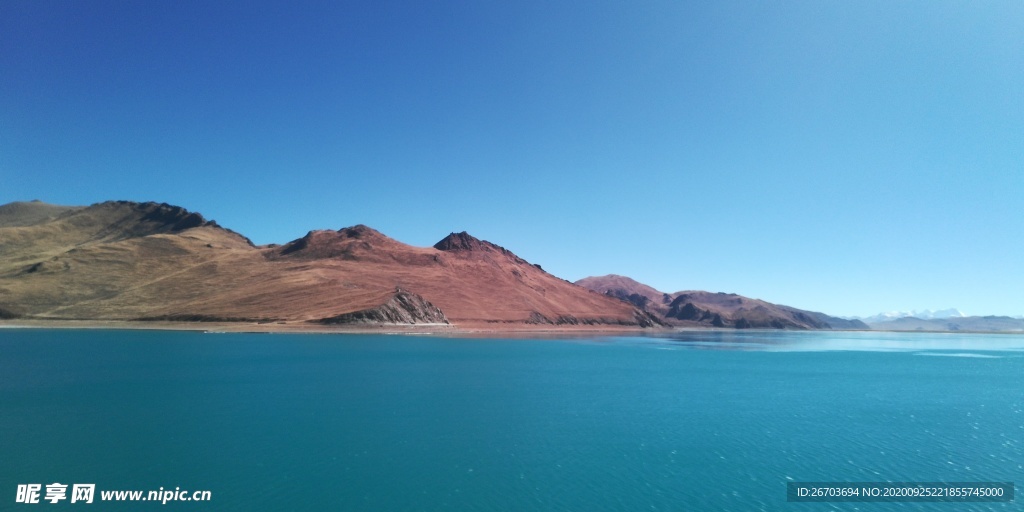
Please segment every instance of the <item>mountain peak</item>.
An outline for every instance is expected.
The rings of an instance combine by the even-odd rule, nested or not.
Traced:
[[[863,318],[858,318],[865,322],[870,323],[877,323],[893,321],[903,318],[915,318],[925,320],[956,318],[962,318],[967,316],[959,310],[954,308],[935,310],[935,311],[927,309],[923,310],[901,311],[891,311]]]
[[[453,232],[437,243],[433,247],[439,250],[453,252],[468,251],[485,250],[494,245],[469,235],[466,231],[457,233]]]
[[[378,231],[363,224],[358,224],[353,226],[342,228],[337,232],[340,237],[345,239],[352,238],[357,239],[381,237],[385,238],[387,237]]]
[[[329,230],[314,230],[309,232],[301,238],[292,241],[281,247],[277,254],[283,256],[294,254],[313,259],[329,258],[358,259],[365,259],[379,249],[392,248],[403,245],[374,229],[362,224],[353,226],[342,228],[337,231]]]
[[[609,289],[618,288],[631,289],[631,292],[636,292],[635,288],[643,287],[647,291],[659,295],[663,293],[649,286],[639,282],[629,277],[616,274],[609,274],[601,276],[591,276],[583,278],[575,282],[575,284],[604,293]]]
[[[575,284],[601,293],[622,298],[635,294],[643,296],[652,301],[661,301],[666,294],[648,285],[639,282],[629,277],[615,274],[610,274],[602,276],[592,276],[581,279],[575,282]]]

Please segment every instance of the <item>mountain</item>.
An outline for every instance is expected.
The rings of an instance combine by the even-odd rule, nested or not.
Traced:
[[[911,317],[922,319],[932,319],[959,318],[967,316],[957,309],[951,307],[950,309],[938,310],[934,311],[930,310],[916,311],[893,311],[879,314],[864,318],[856,317],[869,324],[895,320],[900,318]]]
[[[594,277],[586,277],[575,282],[576,285],[629,302],[641,309],[653,313],[659,318],[666,318],[672,297],[651,287],[624,276],[611,274],[606,276]]]
[[[576,284],[632,304],[670,325],[700,327],[763,328],[784,329],[868,329],[867,325],[857,320],[847,320],[816,312],[806,311],[733,294],[698,291],[683,291],[670,294],[662,292],[624,276],[607,275],[580,279]]]
[[[1008,332],[1019,332],[1024,331],[1024,319],[1002,316],[971,316],[969,317],[957,317],[925,319],[913,317],[904,317],[892,320],[868,324],[873,329],[895,331],[943,331]]]
[[[551,275],[502,247],[464,233],[452,233],[432,247],[415,247],[396,241],[369,227],[358,225],[338,230],[317,230],[283,245],[255,246],[245,237],[181,207],[164,204],[112,201],[84,207],[67,207],[33,203],[16,203],[0,206],[0,318],[159,321],[269,322],[304,325],[420,323],[503,328],[518,325],[600,325],[648,327],[659,323],[634,306],[584,289]]]

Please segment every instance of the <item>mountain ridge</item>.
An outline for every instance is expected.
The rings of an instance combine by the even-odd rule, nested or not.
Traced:
[[[912,317],[922,319],[933,319],[960,318],[968,316],[962,313],[959,309],[953,308],[939,310],[933,310],[891,311],[874,315],[867,317],[849,317],[852,319],[857,319],[869,324],[891,321],[907,317]]]
[[[916,331],[949,332],[963,331],[972,332],[1024,332],[1024,319],[1007,316],[989,315],[987,316],[971,316],[923,319],[910,316],[881,322],[870,323],[871,329],[894,331]]]
[[[437,243],[442,248],[409,246],[362,224],[334,230],[314,230],[283,245],[254,246],[250,240],[194,212],[170,204],[110,201],[83,207],[59,207],[57,212],[19,205],[1,210],[0,226],[0,313],[5,317],[42,320],[265,322],[292,324],[437,324],[499,326],[557,325],[651,327],[659,323],[630,305],[593,293],[551,275],[500,246],[462,233],[452,233]]]
[[[855,320],[851,321],[817,312],[807,311],[728,293],[689,290],[672,293],[663,292],[624,276],[610,274],[605,276],[592,276],[576,281],[579,285],[632,304],[671,325],[686,327],[798,329],[868,329],[868,325]]]

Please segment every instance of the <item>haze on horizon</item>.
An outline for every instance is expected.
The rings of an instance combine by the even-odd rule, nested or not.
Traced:
[[[447,2],[85,2],[10,0],[0,4],[0,203],[33,199],[78,206],[111,199],[169,202],[198,212],[261,243],[285,243],[312,230],[366,224],[402,242],[427,247],[452,231],[464,231],[502,245],[565,280],[614,272],[669,292],[690,289],[730,292],[835,315],[869,316],[885,311],[957,308],[968,315],[1024,315],[1024,59],[1024,4],[1017,2],[715,2],[594,2],[585,4]]]

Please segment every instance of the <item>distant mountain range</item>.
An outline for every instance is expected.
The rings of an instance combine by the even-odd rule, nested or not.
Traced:
[[[942,310],[900,311],[894,311],[882,313],[868,317],[846,317],[852,319],[858,319],[870,324],[890,321],[902,318],[911,317],[922,319],[932,319],[959,318],[967,316],[957,309],[951,308]]]
[[[860,319],[876,330],[911,331],[966,331],[989,332],[1007,332],[1024,331],[1024,317],[996,316],[966,316],[956,308],[947,309],[934,311],[930,310],[903,312],[894,311]]]
[[[872,329],[898,331],[940,331],[944,332],[955,331],[996,332],[1024,332],[1024,319],[1005,316],[972,316],[970,317],[958,317],[923,319],[912,317],[906,317],[869,324]]]
[[[685,327],[713,327],[791,329],[824,329],[865,330],[870,327],[858,320],[848,320],[819,313],[771,303],[734,294],[699,291],[662,292],[624,276],[607,275],[580,279],[576,284],[630,303],[669,325]]]

